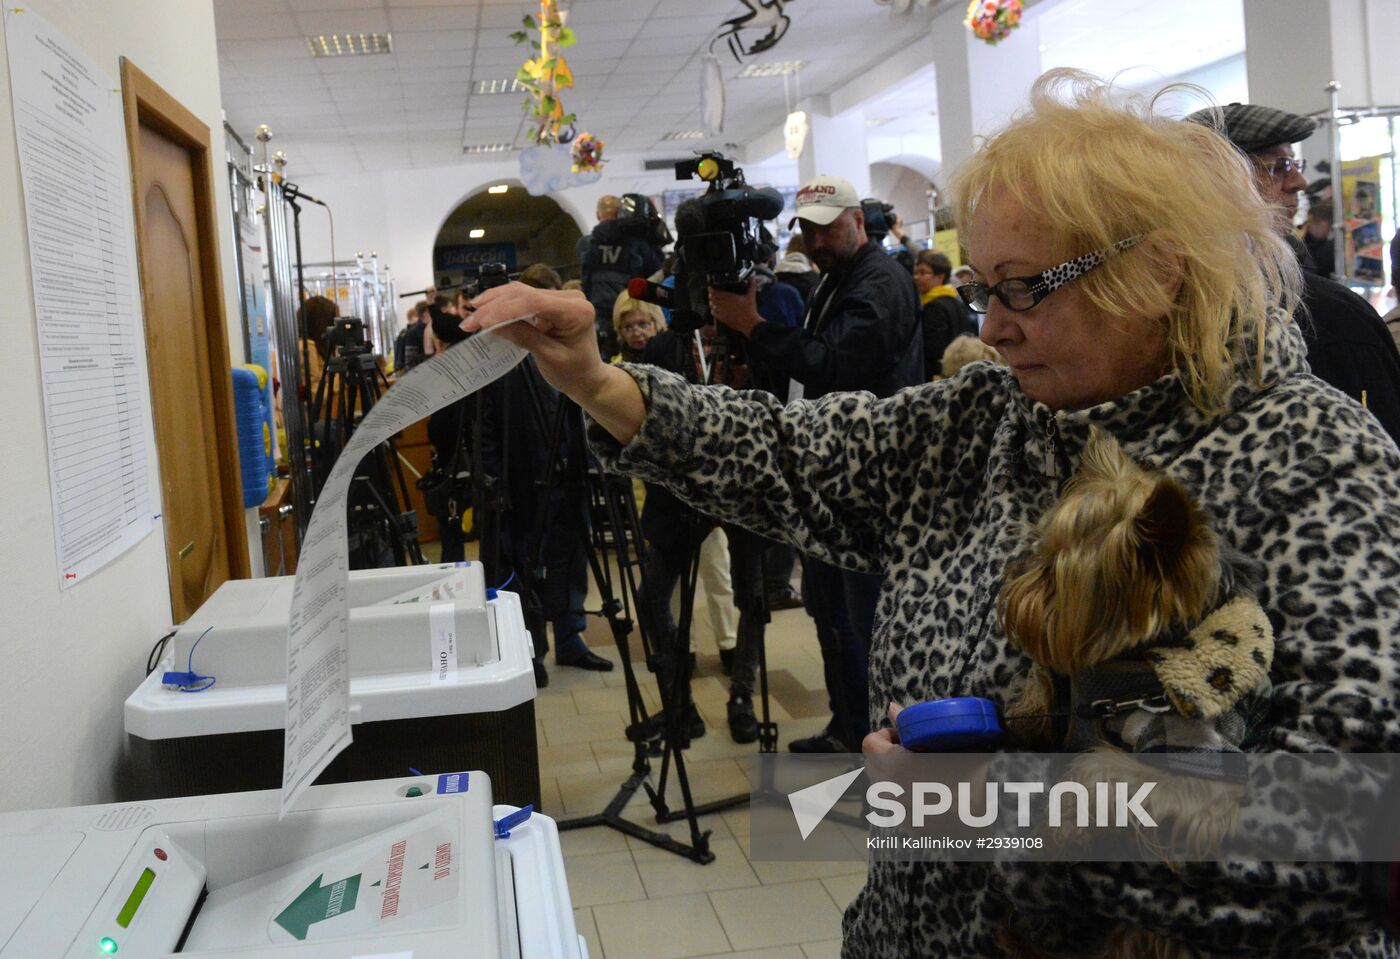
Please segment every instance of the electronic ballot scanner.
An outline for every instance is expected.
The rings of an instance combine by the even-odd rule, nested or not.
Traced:
[[[278,820],[280,793],[275,790],[0,814],[0,959],[145,959],[240,956],[252,959],[507,959],[587,959],[587,947],[576,931],[556,827],[545,815],[493,804],[490,778],[477,770],[431,776],[312,786],[294,811]]]
[[[352,743],[319,777],[321,783],[399,777],[414,769],[483,769],[490,775],[501,802],[538,807],[540,797],[532,643],[517,594],[487,590],[480,562],[349,571],[347,585]],[[281,786],[288,626],[295,577],[227,581],[176,631],[159,663],[124,703],[128,758],[139,795],[161,798],[271,788]]]

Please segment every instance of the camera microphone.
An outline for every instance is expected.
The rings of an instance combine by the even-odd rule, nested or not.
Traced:
[[[657,305],[669,309],[678,306],[676,292],[672,289],[639,277],[630,280],[627,287],[628,294],[632,299]]]

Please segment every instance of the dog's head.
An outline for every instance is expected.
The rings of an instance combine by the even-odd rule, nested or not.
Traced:
[[[1009,567],[1000,607],[1007,637],[1040,664],[1066,676],[1108,660],[1148,642],[1172,626],[1194,624],[1216,599],[1220,575],[1217,539],[1201,509],[1179,483],[1163,475],[1146,471],[1132,461],[1112,438],[1095,430],[1074,479],[1037,526],[1028,553]]]

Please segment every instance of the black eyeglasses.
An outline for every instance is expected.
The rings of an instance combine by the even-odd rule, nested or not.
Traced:
[[[970,309],[979,314],[987,314],[991,299],[994,294],[1008,309],[1019,312],[1030,310],[1052,293],[1103,264],[1108,258],[1129,248],[1142,240],[1146,234],[1140,234],[1120,241],[1107,249],[1086,254],[1035,275],[1007,278],[992,286],[974,281],[969,281],[958,288],[958,293]]]
[[[1302,158],[1288,157],[1266,158],[1254,157],[1255,161],[1262,169],[1273,177],[1280,180],[1295,172],[1301,175],[1306,171],[1306,160]]]

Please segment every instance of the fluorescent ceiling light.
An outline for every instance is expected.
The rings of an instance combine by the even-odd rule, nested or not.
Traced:
[[[508,184],[499,184],[490,187],[487,192],[490,194],[505,194],[508,190]]]
[[[482,95],[505,94],[524,92],[526,88],[522,85],[514,77],[504,79],[478,80],[473,86],[473,95]]]
[[[388,54],[392,52],[392,41],[391,34],[366,33],[321,35],[306,38],[307,44],[313,58],[364,55]]]
[[[471,229],[468,236],[473,239],[478,239],[485,236],[485,230],[481,228]]]
[[[701,139],[705,136],[704,132],[699,130],[685,130],[683,131],[671,131],[662,136],[662,141],[671,141]]]
[[[738,74],[738,78],[765,78],[799,73],[803,65],[801,61],[779,61],[764,63],[752,63],[748,65]]]
[[[513,149],[511,143],[491,143],[487,144],[481,144],[465,145],[463,148],[463,153],[468,155],[498,153],[507,152]]]

